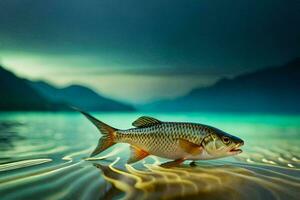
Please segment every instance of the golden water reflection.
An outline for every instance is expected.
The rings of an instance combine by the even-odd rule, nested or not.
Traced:
[[[299,178],[287,174],[291,173],[299,174],[299,169],[287,169],[277,166],[269,168],[255,164],[229,163],[197,163],[197,167],[191,167],[187,164],[174,168],[163,168],[156,164],[159,162],[156,158],[154,164],[149,164],[125,165],[125,168],[120,167],[120,160],[118,157],[115,161],[108,165],[102,165],[94,162],[94,166],[103,173],[103,177],[114,186],[115,192],[120,193],[121,191],[125,193],[125,199],[200,199],[291,199],[297,199],[300,194],[300,182]],[[290,170],[286,174],[284,170]],[[243,157],[238,159],[244,160]]]

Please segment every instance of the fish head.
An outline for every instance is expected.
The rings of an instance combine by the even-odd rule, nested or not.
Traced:
[[[209,135],[205,138],[203,143],[202,145],[208,154],[209,154],[214,157],[223,157],[235,155],[242,153],[242,150],[239,148],[244,145],[244,141],[241,139],[235,136],[229,134],[223,131],[218,129],[212,128]]]

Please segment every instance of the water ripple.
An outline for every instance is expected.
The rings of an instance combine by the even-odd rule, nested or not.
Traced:
[[[255,135],[255,124],[240,124],[241,132],[248,130],[250,135],[249,140],[245,138],[246,144],[243,148],[244,152],[239,156],[209,161],[197,161],[195,167],[190,167],[188,161],[179,167],[169,168],[164,168],[159,165],[167,160],[153,156],[149,156],[140,162],[131,165],[125,164],[130,152],[127,145],[118,144],[96,157],[88,158],[91,152],[97,143],[95,139],[98,135],[88,122],[78,116],[55,115],[51,114],[47,116],[34,114],[30,117],[21,114],[16,117],[21,123],[12,121],[13,117],[0,121],[0,198],[5,200],[26,199],[141,199],[239,199],[298,199],[300,195],[300,153],[299,140],[282,138],[275,140],[253,138],[260,135]],[[281,134],[282,128],[270,123],[270,129],[266,129],[270,135]],[[295,120],[293,133],[300,133],[299,121]],[[111,120],[115,120],[116,114],[110,114]],[[124,122],[124,128],[130,123]],[[236,124],[232,131],[237,128]]]
[[[31,159],[33,160],[28,160],[20,161],[4,164],[0,164],[0,172],[5,171],[6,171],[22,168],[26,167],[33,166],[45,163],[50,162],[53,160],[51,159]]]

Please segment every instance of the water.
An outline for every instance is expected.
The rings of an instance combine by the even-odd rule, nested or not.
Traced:
[[[77,113],[0,113],[0,199],[135,199],[179,198],[198,199],[298,199],[300,195],[300,116],[249,115],[201,113],[176,113],[171,114],[163,113],[146,113],[149,115],[165,121],[182,121],[197,122],[212,125],[231,133],[245,140],[244,152],[238,156],[209,161],[198,161],[196,167],[190,167],[188,161],[179,167],[169,169],[161,168],[158,164],[166,160],[153,156],[133,165],[125,165],[129,151],[127,144],[119,144],[93,159],[87,158],[97,143],[99,136],[97,129],[81,115]],[[139,113],[93,113],[101,120],[117,128],[129,128],[132,121],[142,115]]]

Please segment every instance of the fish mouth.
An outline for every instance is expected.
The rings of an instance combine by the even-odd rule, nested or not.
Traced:
[[[238,148],[234,148],[229,151],[232,153],[242,153],[242,150]]]
[[[244,145],[244,142],[240,142],[242,143],[239,143],[232,148],[229,152],[236,154],[242,153],[242,150],[239,148]]]

